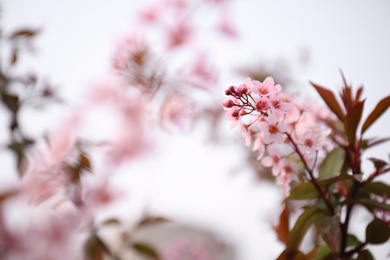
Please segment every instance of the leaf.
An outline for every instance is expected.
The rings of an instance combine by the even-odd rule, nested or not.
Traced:
[[[4,191],[1,193],[0,194],[0,203],[1,203],[7,199],[16,195],[20,192],[19,191],[18,189],[10,189],[12,190]]]
[[[336,215],[332,216],[330,216],[325,218],[322,223],[320,228],[320,232],[321,236],[323,239],[333,251],[337,253],[339,249],[341,239],[341,235],[340,222],[339,217]]]
[[[333,92],[314,83],[310,82],[311,84],[317,91],[328,106],[336,115],[341,121],[344,121],[344,115],[338,102]]]
[[[390,141],[390,137],[381,139],[374,140],[376,139],[372,140],[363,140],[361,141],[361,145],[362,149],[366,149],[380,144],[384,142]]]
[[[278,225],[273,227],[273,228],[275,231],[279,240],[285,244],[287,244],[288,237],[289,233],[289,212],[288,208],[287,203],[284,203],[284,207],[283,210],[280,215],[279,219],[279,223]]]
[[[139,226],[147,225],[152,224],[164,222],[169,222],[169,220],[163,217],[159,216],[154,216],[156,217],[146,217],[139,222],[138,225]]]
[[[339,181],[355,180],[353,179],[355,178],[351,175],[345,174],[341,174],[330,178],[323,179],[318,182],[319,186],[326,188],[335,183]]]
[[[358,103],[361,95],[363,91],[363,86],[359,87],[359,88],[356,93],[354,104]]]
[[[345,159],[345,151],[343,148],[339,147],[334,149],[329,153],[328,154],[322,164],[320,165],[319,170],[319,178],[322,179],[327,177],[331,177],[335,176],[339,174],[343,166]]]
[[[20,37],[25,37],[29,38],[34,36],[41,31],[40,30],[40,29],[33,30],[29,29],[22,29],[13,33],[10,37],[10,39],[16,39]]]
[[[104,258],[104,248],[102,247],[100,239],[95,235],[92,235],[84,244],[84,249],[85,259],[88,260],[103,260]]]
[[[361,131],[361,136],[387,109],[390,105],[390,96],[387,96],[379,102],[375,108],[367,118],[363,124]]]
[[[359,102],[351,107],[351,108],[347,113],[345,117],[344,124],[344,126],[345,132],[348,138],[350,145],[353,145],[355,141],[356,135],[356,131],[358,127],[359,123],[361,119],[365,100],[364,100],[360,102]]]
[[[390,186],[382,182],[368,182],[363,185],[362,189],[370,192],[379,196],[381,196],[386,195],[389,199],[390,197]]]
[[[318,209],[315,207],[310,207],[305,210],[299,217],[296,222],[289,235],[286,250],[286,259],[295,259],[294,257],[298,252],[298,248],[301,242],[307,231],[313,223],[318,213]]]
[[[309,255],[306,255],[300,251],[298,251],[296,255],[295,254],[294,258],[287,258],[286,251],[285,249],[279,256],[276,260],[310,260],[314,259]]]
[[[14,113],[19,109],[19,98],[18,96],[4,93],[1,93],[2,102],[8,107],[8,109]]]
[[[79,162],[80,168],[85,169],[83,170],[91,171],[91,164],[89,159],[84,153],[80,153]]]
[[[361,251],[358,255],[358,256],[357,260],[375,260],[373,256],[372,255],[369,250],[366,249],[366,250]]]
[[[313,199],[319,196],[318,192],[315,187],[310,181],[306,181],[299,184],[291,190],[290,195],[284,200],[298,200]]]
[[[10,65],[11,66],[15,65],[18,59],[18,49],[16,48],[14,48],[12,52],[11,58]]]
[[[346,248],[351,247],[355,247],[359,245],[360,244],[361,244],[360,242],[355,235],[351,234],[349,234],[348,233],[347,238]]]
[[[348,204],[360,204],[366,207],[369,211],[373,211],[375,209],[381,209],[386,211],[390,211],[390,205],[388,205],[388,204],[376,201],[367,199],[348,199],[343,202],[343,203]]]
[[[109,218],[111,219],[108,219],[101,223],[103,224],[100,225],[104,226],[115,225],[121,225],[121,223],[118,219],[114,218]]]
[[[375,217],[373,221],[367,226],[366,231],[366,242],[373,244],[381,244],[386,242],[390,237],[390,228],[388,224],[382,220],[376,217]]]
[[[159,255],[155,249],[149,245],[141,242],[134,242],[132,245],[133,248],[140,254],[152,259],[158,260],[159,259]]]
[[[368,160],[372,161],[376,169],[381,169],[385,167],[385,166],[389,164],[390,163],[388,163],[385,161],[380,159],[374,158],[370,157],[372,158],[368,158]]]
[[[331,248],[325,243],[319,247],[317,251],[315,256],[315,260],[320,260],[325,259],[325,258],[333,253]]]

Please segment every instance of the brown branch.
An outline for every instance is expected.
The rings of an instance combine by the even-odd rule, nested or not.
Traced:
[[[306,170],[310,178],[310,180],[313,184],[318,192],[325,203],[328,209],[331,213],[333,216],[335,212],[330,202],[326,197],[323,191],[319,185],[318,184],[314,176],[312,169],[310,168],[309,167],[306,162],[303,155],[289,133],[286,132],[286,134],[295,151],[298,155],[303,163]]]

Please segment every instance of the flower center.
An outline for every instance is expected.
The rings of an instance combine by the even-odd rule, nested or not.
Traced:
[[[273,125],[269,126],[269,131],[270,133],[275,134],[278,130],[277,126]]]
[[[313,145],[313,141],[310,139],[306,139],[304,143],[305,145],[311,147]]]

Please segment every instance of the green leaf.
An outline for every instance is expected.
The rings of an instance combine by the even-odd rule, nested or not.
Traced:
[[[320,228],[320,232],[321,236],[323,239],[333,251],[337,253],[339,249],[341,239],[341,235],[340,222],[339,217],[336,215],[332,216],[330,216],[325,218],[322,223]]]
[[[345,132],[348,138],[350,145],[353,145],[355,141],[356,135],[356,131],[360,122],[364,106],[365,99],[364,101],[359,102],[351,107],[351,108],[347,113],[345,117],[344,124],[344,126]]]
[[[362,189],[370,192],[379,196],[381,196],[386,195],[389,199],[390,195],[390,186],[382,182],[368,182],[363,185]]]
[[[321,260],[325,259],[325,258],[333,253],[332,249],[325,243],[324,244],[320,246],[316,253],[315,258],[315,260]]]
[[[159,259],[159,255],[155,249],[151,246],[147,244],[140,242],[134,242],[132,245],[133,248],[140,254],[149,258],[157,260]]]
[[[317,208],[315,207],[310,207],[305,210],[299,217],[296,222],[289,235],[286,250],[286,259],[295,259],[294,257],[298,252],[298,248],[301,242],[307,231],[316,219],[316,215],[319,213]]]
[[[307,255],[306,255],[300,251],[298,251],[296,255],[295,255],[293,259],[291,258],[287,258],[286,251],[285,249],[279,256],[276,260],[309,260],[313,259],[313,258]]]
[[[319,186],[327,188],[329,186],[339,181],[355,180],[353,179],[355,178],[351,175],[345,174],[341,174],[334,177],[328,178],[321,180],[318,182]]]
[[[359,245],[360,244],[361,244],[360,242],[355,235],[351,234],[348,234],[347,237],[347,241],[346,248],[353,247],[355,247]]]
[[[358,255],[358,256],[357,260],[375,260],[373,256],[372,255],[369,250],[366,249],[366,250],[361,251]]]
[[[364,199],[359,199],[351,200],[353,199],[348,199],[343,202],[346,204],[360,204],[366,207],[369,211],[373,211],[375,209],[381,209],[386,211],[390,211],[390,205],[380,202],[372,200]]]
[[[341,121],[344,121],[344,115],[338,102],[333,92],[314,83],[310,82],[311,84],[317,91],[328,106],[336,115]]]
[[[319,170],[319,178],[322,179],[327,177],[331,177],[335,176],[339,174],[343,166],[345,159],[345,151],[343,148],[339,147],[334,149],[329,153],[328,154],[322,164],[320,165]]]
[[[366,231],[366,242],[373,244],[381,244],[386,242],[390,237],[390,228],[388,224],[382,220],[376,217],[375,217],[373,221],[367,226]]]
[[[375,108],[367,118],[363,124],[361,131],[361,135],[380,117],[387,109],[390,105],[390,96],[387,96],[379,102]]]
[[[319,196],[318,192],[315,187],[310,181],[306,181],[299,184],[291,190],[290,195],[284,200],[298,200],[313,199]]]

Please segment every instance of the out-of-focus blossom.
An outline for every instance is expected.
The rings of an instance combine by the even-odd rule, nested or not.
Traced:
[[[274,145],[270,145],[268,146],[267,147],[268,155],[264,157],[261,161],[262,165],[265,167],[272,167],[272,174],[276,177],[279,173],[281,169],[280,164],[282,157],[280,152],[278,148]]]
[[[187,97],[181,94],[177,93],[172,93],[166,97],[162,104],[160,108],[160,123],[163,127],[168,128],[173,126],[182,130],[188,131],[188,130],[192,129],[192,125],[195,119],[196,115],[196,110],[194,101]]]
[[[275,143],[280,144],[284,141],[283,133],[287,131],[287,126],[283,123],[278,121],[278,119],[275,114],[270,114],[268,117],[268,121],[263,121],[258,123],[260,130],[264,132],[264,141],[267,145],[273,142],[277,142]]]
[[[161,258],[163,260],[211,260],[216,259],[221,252],[224,248],[223,246],[207,243],[203,241],[196,241],[184,239],[179,239],[174,245],[163,250]]]

